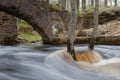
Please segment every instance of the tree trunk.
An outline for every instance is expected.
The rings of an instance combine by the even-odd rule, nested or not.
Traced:
[[[83,15],[86,9],[86,0],[82,0],[82,13]],[[81,23],[81,27],[83,27],[83,17],[82,15]]]
[[[66,8],[66,0],[59,0],[58,2],[60,6],[62,6],[65,10]]]
[[[108,3],[108,0],[104,0],[104,6],[106,7]]]
[[[62,0],[58,0],[58,4],[62,4]]]
[[[94,0],[91,0],[91,5],[93,8],[94,4]]]
[[[72,55],[73,59],[75,59],[74,44],[75,38],[75,28],[77,24],[78,17],[78,13],[77,10],[78,12],[77,7],[77,1],[75,0],[70,0],[71,2],[71,17],[70,24],[68,32],[68,38],[67,42],[68,40],[67,44],[67,48],[68,52]]]
[[[86,9],[86,0],[82,0],[82,11],[83,13]]]
[[[66,10],[70,11],[71,10],[70,1],[71,0],[66,0]]]
[[[112,7],[112,0],[109,0],[110,4],[110,7]]]
[[[79,11],[80,4],[80,0],[77,0],[77,10]]]
[[[117,7],[117,0],[115,0],[115,7]]]
[[[2,13],[3,12],[0,12],[0,24],[1,26],[3,22]]]
[[[90,50],[93,50],[94,48],[94,46],[97,34],[98,28],[98,12],[99,4],[99,0],[96,0],[95,2],[94,15],[94,24],[93,35],[92,35],[89,47]]]

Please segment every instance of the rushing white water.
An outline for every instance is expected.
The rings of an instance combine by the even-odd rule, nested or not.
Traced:
[[[65,55],[64,56],[64,51],[60,51],[67,49],[63,46],[58,46],[60,47],[54,46],[49,46],[51,45],[45,46],[37,47],[33,45],[34,46],[0,46],[0,80],[118,80],[120,79],[115,77],[117,76],[108,76],[101,71],[89,70],[85,70],[78,64],[74,61],[73,60],[69,61],[67,61]],[[98,45],[100,46],[96,46],[96,50],[101,51],[104,53],[108,54],[106,55],[113,54],[108,52],[108,50],[112,48],[112,46],[106,46]],[[116,46],[116,48],[110,51],[113,51],[115,54],[116,52],[120,53],[120,46]],[[85,46],[77,47],[79,46],[75,47],[80,50],[87,49],[87,47]],[[93,64],[93,66],[96,66],[98,64]],[[107,53],[105,52],[106,50],[108,53]],[[119,56],[119,53],[118,55],[115,56]],[[120,74],[116,74],[119,75],[120,75]]]

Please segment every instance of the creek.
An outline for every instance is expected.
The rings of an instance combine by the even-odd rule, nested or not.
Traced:
[[[119,80],[120,78],[119,79],[105,74],[100,72],[88,71],[81,68],[80,67],[80,66],[73,62],[69,62],[65,61],[64,56],[59,54],[55,51],[65,50],[67,46],[61,45],[62,46],[58,45],[55,46],[51,45],[33,44],[28,46],[24,45],[10,46],[0,46],[0,80]],[[120,55],[120,46],[101,45],[97,45],[95,46],[95,50],[96,50],[107,56],[108,58],[115,57],[119,57]],[[76,50],[78,49],[80,50],[87,49],[87,45],[76,45]],[[120,75],[119,73],[118,75]]]

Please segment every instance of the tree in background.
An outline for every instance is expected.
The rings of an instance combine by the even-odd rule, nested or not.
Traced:
[[[112,6],[112,0],[109,0],[110,6]]]
[[[77,0],[77,8],[79,12],[80,3],[80,0]]]
[[[83,13],[86,9],[86,0],[82,0],[82,11]]]
[[[90,43],[89,48],[91,50],[95,49],[94,48],[94,46],[97,34],[98,28],[98,14],[99,4],[99,0],[95,0],[95,4],[94,13],[94,27],[93,32]]]
[[[82,0],[82,13],[83,15],[86,9],[86,0]],[[83,27],[83,17],[82,15],[81,22],[81,27]]]
[[[91,0],[91,5],[93,8],[94,4],[94,0]]]
[[[104,6],[106,7],[108,4],[108,0],[104,0]]]
[[[75,28],[77,24],[78,16],[77,2],[77,0],[70,0],[71,4],[71,17],[70,24],[68,32],[68,36],[67,45],[67,50],[72,56],[74,60],[76,60],[75,57],[74,47],[75,33]]]
[[[59,0],[58,2],[60,6],[62,6],[65,10],[66,8],[66,0]]]
[[[117,7],[117,0],[115,0],[114,5],[115,3],[115,7]]]
[[[0,25],[3,23],[2,16],[1,12],[0,15]]]

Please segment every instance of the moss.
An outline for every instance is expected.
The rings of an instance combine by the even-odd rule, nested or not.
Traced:
[[[63,9],[63,7],[56,4],[50,4],[51,9],[58,11],[56,12],[61,12]]]
[[[26,22],[24,20],[18,19],[18,25],[20,32],[19,33],[19,37],[23,39],[19,41],[21,42],[19,43],[27,44],[31,42],[38,41],[42,40],[41,36],[40,36],[37,34],[30,33],[30,31],[25,31],[27,32],[22,31],[22,29],[29,30],[33,30],[34,31],[31,25],[30,25]],[[28,34],[28,32],[29,32],[29,33]]]
[[[78,16],[81,17],[82,15],[82,11],[80,9],[78,12]]]
[[[32,44],[26,40],[20,40],[20,44],[28,44],[26,45]]]
[[[94,7],[88,6],[86,10],[89,11],[93,11],[95,9],[93,8]]]
[[[27,27],[32,28],[31,25],[29,25],[26,21],[19,19],[18,20],[18,24],[19,28],[29,28]]]
[[[26,40],[26,41],[30,42],[34,41],[38,41],[42,39],[39,35],[32,35],[27,33],[21,32],[19,32],[19,36]]]

